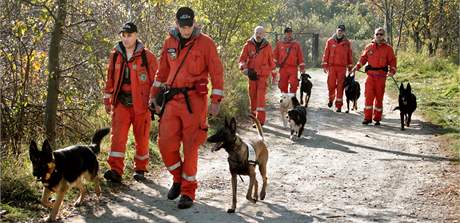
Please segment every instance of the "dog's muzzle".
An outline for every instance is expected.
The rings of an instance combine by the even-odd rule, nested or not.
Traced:
[[[212,147],[211,151],[214,152],[220,150],[222,148],[223,142],[217,142],[219,143],[214,143],[216,144]]]

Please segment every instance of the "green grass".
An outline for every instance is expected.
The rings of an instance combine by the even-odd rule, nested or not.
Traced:
[[[440,132],[445,136],[447,141],[446,145],[449,145],[453,152],[459,155],[460,149],[460,135],[459,131],[460,127],[460,70],[459,66],[446,59],[433,57],[433,58],[422,55],[417,55],[413,53],[402,53],[398,55],[398,72],[395,77],[399,82],[403,82],[405,85],[410,82],[413,92],[417,97],[418,108],[416,112],[423,115],[428,121],[437,126],[441,127]],[[391,80],[388,80],[389,90],[396,92]]]

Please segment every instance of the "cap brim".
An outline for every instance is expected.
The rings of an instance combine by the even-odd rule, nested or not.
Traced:
[[[178,22],[179,26],[183,27],[184,26],[192,26],[193,24],[193,19],[185,19],[183,20],[178,20]]]
[[[123,29],[119,31],[119,35],[121,33],[134,33],[137,31],[127,30],[123,30]]]

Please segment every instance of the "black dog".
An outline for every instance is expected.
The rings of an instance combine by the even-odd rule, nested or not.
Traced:
[[[289,110],[288,113],[288,117],[291,131],[291,135],[290,136],[291,140],[294,140],[301,137],[307,120],[307,108],[301,105],[296,97],[292,97],[292,99],[293,109]]]
[[[353,110],[357,110],[357,101],[360,96],[360,86],[359,82],[355,81],[355,75],[347,75],[344,81],[344,86],[347,103],[347,109],[346,113],[348,113],[350,109],[349,110],[349,105],[350,101],[353,102],[352,109]]]
[[[32,139],[29,150],[30,159],[33,165],[33,176],[42,182],[44,187],[41,201],[44,206],[52,209],[51,213],[48,220],[54,221],[64,198],[65,193],[73,186],[79,187],[80,195],[74,205],[79,205],[82,201],[86,193],[85,188],[82,184],[82,178],[95,182],[96,196],[100,196],[101,190],[98,179],[99,166],[96,155],[100,152],[100,142],[110,131],[109,127],[99,130],[94,134],[91,145],[76,145],[57,150],[53,152],[47,139],[44,141],[41,152],[38,150],[36,142]],[[56,193],[57,197],[53,204],[48,199],[52,192]]]
[[[308,74],[306,73],[302,73],[304,74],[301,74],[301,78],[300,95],[300,104],[305,105],[303,106],[308,107],[308,103],[311,95],[311,90],[313,86],[312,82],[308,79],[312,77]],[[303,103],[304,99],[303,93],[305,93],[306,94],[305,99],[305,104]]]
[[[402,83],[401,84],[399,90],[400,90],[398,102],[399,102],[399,106],[398,106],[393,110],[400,110],[401,131],[402,130],[404,130],[404,126],[405,124],[408,128],[410,125],[412,113],[416,110],[417,104],[416,100],[416,96],[411,92],[411,87],[409,82],[407,85],[405,90],[404,87]]]

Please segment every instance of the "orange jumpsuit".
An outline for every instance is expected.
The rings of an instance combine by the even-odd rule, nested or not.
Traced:
[[[151,114],[148,108],[149,94],[150,87],[154,81],[158,66],[156,58],[152,52],[144,47],[142,43],[138,42],[131,58],[127,60],[121,41],[115,47],[111,53],[109,60],[107,80],[104,92],[104,104],[113,106],[112,117],[111,148],[109,153],[108,162],[112,170],[116,172],[122,176],[124,169],[124,160],[129,128],[132,124],[135,141],[136,153],[134,159],[136,171],[147,171],[147,167],[149,160],[149,134],[151,118]],[[132,101],[132,105],[128,106],[121,103],[120,95],[124,93],[131,94]],[[142,58],[143,50],[147,59],[148,69],[143,63]],[[130,83],[123,82],[123,76],[129,74]],[[115,54],[117,59],[113,65]]]
[[[180,48],[179,31],[175,29],[170,30],[169,36],[164,43],[160,59],[160,65],[156,79],[151,89],[150,97],[153,98],[158,94],[160,86],[164,84],[173,88],[189,88],[188,94],[192,113],[188,112],[185,96],[182,94],[177,94],[167,103],[163,114],[159,122],[159,131],[158,144],[163,161],[167,169],[173,176],[174,183],[181,183],[181,194],[186,195],[192,199],[195,199],[195,192],[197,188],[197,182],[196,178],[197,170],[198,152],[199,146],[203,144],[207,137],[207,119],[208,105],[207,90],[201,93],[194,89],[195,84],[204,83],[206,87],[210,76],[212,87],[211,99],[212,103],[219,103],[223,97],[223,66],[221,61],[217,52],[217,48],[213,40],[208,36],[200,33],[199,29],[195,28],[190,39],[181,50]],[[173,83],[174,76],[180,64],[189,50],[190,50],[187,56]],[[181,141],[183,145],[183,161],[180,153]]]
[[[286,39],[283,41],[279,41],[276,46],[273,53],[275,65],[280,66],[279,74],[280,72],[279,88],[282,93],[294,93],[295,94],[299,85],[298,72],[298,68],[301,73],[305,72],[305,66],[302,49],[300,43],[291,39]],[[289,86],[289,92],[288,91],[288,85]]]
[[[323,62],[322,66],[327,70],[328,74],[328,80],[327,80],[329,95],[329,101],[333,102],[335,98],[335,105],[337,109],[341,108],[343,104],[343,98],[344,86],[343,86],[346,74],[347,68],[350,70],[352,67],[353,62],[352,53],[352,49],[350,41],[344,37],[339,43],[335,34],[335,35],[327,40],[323,56]]]
[[[253,37],[247,41],[243,47],[239,60],[239,64],[240,70],[249,69],[254,69],[257,74],[257,80],[249,80],[249,92],[251,112],[257,117],[261,124],[265,123],[266,116],[265,107],[265,98],[267,87],[267,78],[271,73],[275,66],[273,59],[271,46],[267,40],[263,39],[258,50],[256,48],[256,43]]]
[[[364,119],[369,120],[379,121],[382,119],[383,105],[383,100],[385,89],[385,84],[387,75],[387,71],[383,71],[387,68],[389,73],[395,74],[397,61],[391,46],[385,42],[378,44],[373,40],[371,44],[367,45],[361,56],[356,68],[359,69],[366,63],[374,69],[367,70],[367,77],[365,85],[365,96]]]

